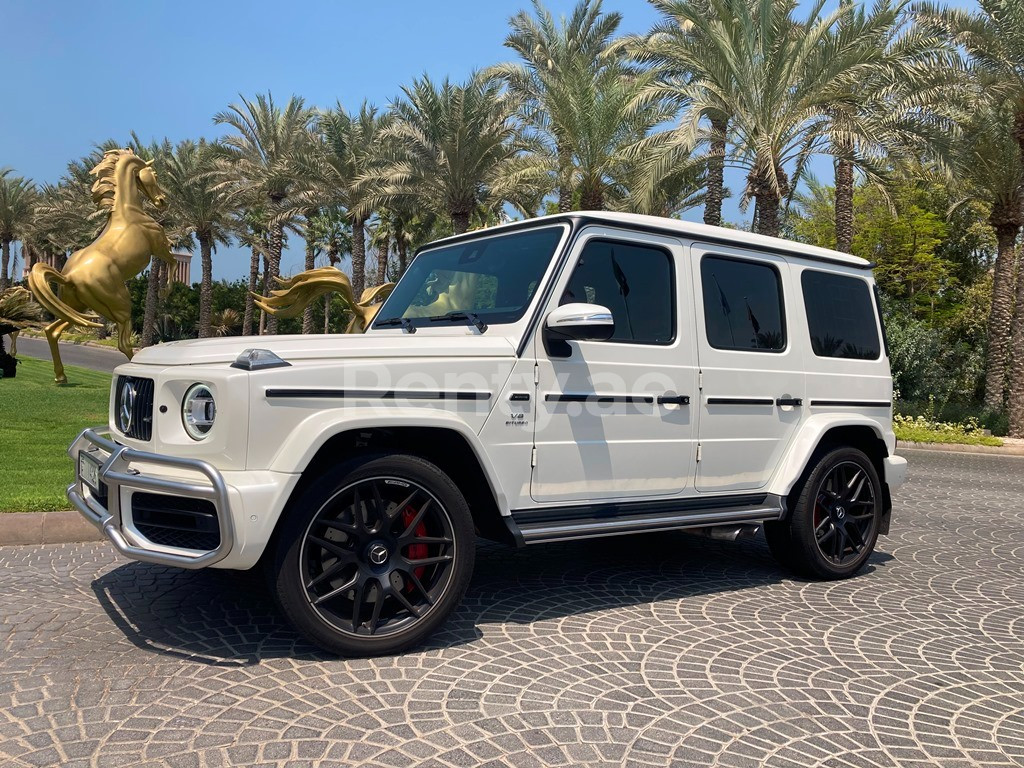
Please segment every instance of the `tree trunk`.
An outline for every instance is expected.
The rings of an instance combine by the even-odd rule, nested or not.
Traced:
[[[385,236],[383,241],[378,249],[377,280],[377,285],[383,285],[387,280],[387,269],[390,250],[390,238]]]
[[[581,198],[581,209],[586,210],[599,211],[604,210],[604,192],[599,183],[587,187],[583,190]]]
[[[755,200],[755,209],[753,227],[754,232],[770,236],[778,236],[781,228],[780,212],[781,202],[788,190],[788,180],[782,168],[776,168],[777,184],[773,183],[766,171],[752,172],[748,179],[750,192]]]
[[[329,292],[324,298],[324,325],[323,332],[325,335],[330,333],[330,309],[332,296]]]
[[[266,250],[263,255],[263,271],[260,290],[261,296],[267,296],[269,286],[268,275],[270,262]],[[260,337],[266,333],[267,313],[261,309],[258,330]]]
[[[365,263],[366,259],[364,233],[365,218],[357,218],[352,221],[352,245],[351,249],[352,263],[352,275],[353,297],[357,302],[360,298],[365,288]]]
[[[280,275],[280,265],[283,243],[283,225],[275,222],[270,229],[269,257],[267,285],[268,290],[274,286],[274,279]],[[266,320],[266,329],[268,334],[273,335],[278,332],[278,318],[274,315],[270,315]],[[270,295],[265,290],[264,296]]]
[[[721,226],[721,215],[724,196],[724,161],[727,147],[726,136],[728,121],[716,118],[711,120],[712,136],[710,144],[707,171],[707,189],[704,216],[703,220],[706,225]]]
[[[255,308],[254,295],[255,291],[256,293],[259,274],[259,251],[254,245],[251,249],[250,269],[248,287],[248,291],[246,296],[243,323],[243,335],[248,336],[253,335],[254,312]]]
[[[852,245],[854,233],[854,211],[853,207],[854,185],[854,169],[852,161],[841,155],[835,162],[835,215],[836,249],[843,252],[852,253]]]
[[[406,242],[404,237],[400,237],[396,244],[399,262],[399,278],[404,274],[408,266],[407,261],[407,249],[408,245]]]
[[[1001,412],[1003,408],[1010,348],[1011,325],[1021,326],[1024,322],[1024,306],[1018,303],[1016,324],[1013,317],[1014,291],[1014,279],[1016,253],[1015,244],[1020,225],[1004,222],[995,226],[998,247],[993,279],[992,299],[988,327],[988,350],[987,354],[984,407],[989,412]],[[998,209],[992,214],[997,215]]]
[[[1009,401],[1008,405],[1009,423],[1009,436],[1013,438],[1024,438],[1024,274],[1020,274],[1016,282],[1016,316],[1013,322],[1013,328],[1011,340],[1012,354],[1012,365],[1009,378]],[[1020,270],[1024,273],[1024,265]]]
[[[467,231],[469,227],[470,213],[459,211],[460,212],[453,211],[451,214],[452,225],[454,234],[461,234]]]
[[[559,143],[557,149],[558,173],[558,209],[560,213],[566,213],[573,210],[573,193],[571,181],[572,153]]]
[[[144,317],[140,345],[145,348],[155,343],[156,329],[156,320],[158,312],[160,277],[160,262],[155,259],[151,262],[147,282],[147,290],[144,308]]]
[[[9,285],[10,246],[12,241],[4,239],[2,245],[2,269],[0,269],[0,291],[5,290]]]
[[[316,251],[315,244],[309,234],[310,222],[311,216],[316,214],[314,212],[306,214],[306,231],[305,254],[305,262],[304,266],[305,270],[312,270],[315,266],[315,259]],[[308,305],[304,310],[303,315],[302,334],[312,334],[314,325],[314,314],[312,305]]]
[[[211,333],[212,297],[212,244],[210,236],[206,234],[200,234],[198,237],[200,248],[202,276],[200,285],[199,338],[209,338]]]

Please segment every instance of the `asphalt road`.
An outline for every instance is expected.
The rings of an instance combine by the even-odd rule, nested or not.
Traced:
[[[126,362],[125,356],[119,350],[100,347],[60,343],[61,357],[65,365],[72,365],[100,371],[111,372],[116,366]],[[46,360],[51,360],[49,348],[45,339],[29,338],[23,336],[18,338],[18,354]]]
[[[892,527],[863,573],[850,580],[826,583],[796,580],[777,568],[760,540],[731,545],[679,534],[626,537],[513,550],[481,545],[474,579],[462,606],[427,646],[403,656],[351,661],[326,656],[304,642],[276,615],[257,578],[240,574],[169,569],[118,559],[105,544],[0,548],[0,763],[4,768],[114,766],[497,766],[678,766],[882,768],[1024,767],[1024,458],[908,450],[912,480],[897,497]]]

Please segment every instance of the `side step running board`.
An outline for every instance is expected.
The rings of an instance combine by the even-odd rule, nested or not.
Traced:
[[[504,519],[518,545],[640,533],[782,519],[785,513],[784,499],[778,496],[761,494],[757,496],[720,496],[713,499],[695,499],[617,503],[588,506],[553,507],[516,511]]]

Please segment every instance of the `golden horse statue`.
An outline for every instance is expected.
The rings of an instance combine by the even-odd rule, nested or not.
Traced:
[[[35,300],[57,318],[44,332],[50,346],[56,383],[67,383],[57,341],[68,326],[102,327],[98,315],[108,318],[118,325],[118,347],[130,360],[134,354],[131,345],[131,299],[124,282],[140,274],[154,256],[172,266],[176,265],[168,239],[161,225],[143,209],[142,192],[158,209],[167,206],[166,195],[158,184],[152,161],[146,162],[126,148],[104,152],[103,158],[90,173],[97,178],[92,187],[92,199],[100,209],[107,208],[110,212],[107,224],[94,242],[72,254],[61,272],[44,263],[36,263],[27,279]],[[56,283],[60,290],[56,293],[49,283]]]
[[[280,289],[272,290],[268,298],[254,293],[254,303],[269,314],[284,318],[296,317],[302,314],[305,308],[318,298],[332,292],[339,293],[353,316],[346,329],[345,333],[362,333],[374,319],[382,304],[394,287],[395,283],[387,283],[364,290],[359,300],[355,300],[352,285],[347,275],[334,267],[327,266],[305,271],[290,278],[274,278]]]

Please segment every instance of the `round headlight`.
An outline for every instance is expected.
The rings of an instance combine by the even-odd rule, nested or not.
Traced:
[[[196,440],[201,440],[206,438],[213,426],[216,416],[216,406],[214,398],[209,388],[202,384],[195,384],[188,389],[184,398],[182,408],[182,418],[184,427],[189,436]]]

